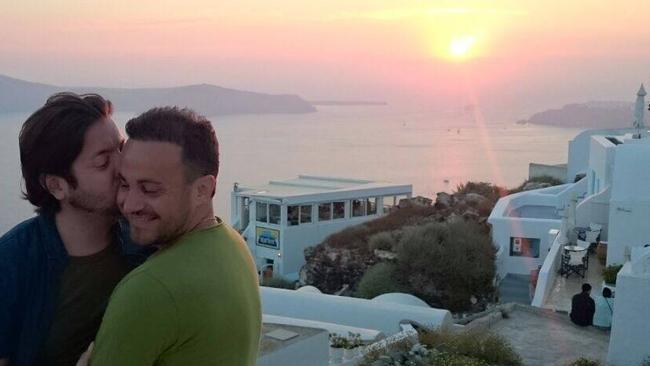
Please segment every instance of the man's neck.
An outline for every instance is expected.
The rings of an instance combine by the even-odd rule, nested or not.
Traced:
[[[188,230],[185,232],[191,232],[206,229],[210,227],[215,226],[217,223],[212,205],[211,204],[197,209],[192,219],[188,220]]]
[[[113,239],[111,229],[115,222],[115,218],[109,216],[93,213],[89,213],[67,207],[58,212],[55,216],[55,223],[68,255],[73,256],[87,256],[95,254],[101,251],[110,245]]]
[[[156,246],[158,249],[158,253],[162,250],[168,248],[180,237],[184,235],[189,233],[206,229],[215,226],[218,222],[215,216],[212,207],[201,210],[199,210],[193,215],[189,218],[185,227],[184,231],[177,236],[169,239],[169,240],[162,243],[157,244]]]

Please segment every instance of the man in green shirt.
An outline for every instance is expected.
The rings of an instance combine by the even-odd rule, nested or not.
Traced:
[[[165,107],[153,109],[129,121],[125,128],[129,138],[122,152],[118,206],[130,224],[130,237],[139,245],[157,245],[159,250],[141,266],[126,276],[118,285],[112,295],[95,342],[90,361],[91,366],[118,365],[122,366],[173,365],[233,365],[252,366],[256,364],[261,330],[261,309],[257,275],[253,261],[243,240],[238,233],[214,216],[212,205],[219,165],[218,144],[211,122],[189,110]]]

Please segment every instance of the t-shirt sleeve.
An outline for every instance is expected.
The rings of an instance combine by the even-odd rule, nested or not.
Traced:
[[[126,278],[115,290],[111,298],[96,339],[90,365],[95,366],[119,365],[124,366],[143,366],[154,365],[161,355],[173,345],[177,337],[177,312],[175,304],[170,294],[163,284],[145,272],[141,272]]]

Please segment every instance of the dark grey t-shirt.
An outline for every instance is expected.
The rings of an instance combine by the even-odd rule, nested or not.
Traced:
[[[61,278],[59,294],[52,322],[44,346],[39,355],[39,365],[58,366],[75,366],[80,356],[94,339],[98,330],[111,293],[120,280],[128,273],[130,268],[125,257],[121,256],[118,245],[113,245],[93,255],[81,257],[70,257],[70,261]]]

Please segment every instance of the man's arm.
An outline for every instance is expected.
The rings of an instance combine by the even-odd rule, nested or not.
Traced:
[[[176,339],[177,333],[177,319],[176,308],[172,298],[168,291],[159,281],[145,273],[141,272],[128,279],[117,287],[111,298],[95,341],[94,349],[90,358],[90,365],[97,366],[119,365],[124,366],[147,366],[154,365],[164,351],[170,348]]]
[[[15,338],[17,333],[16,314],[15,308],[17,289],[17,284],[15,263],[12,263],[10,256],[3,252],[1,247],[0,248],[0,298],[2,299],[0,302],[0,366],[8,366],[10,357],[15,351]],[[0,242],[0,247],[6,243]]]

